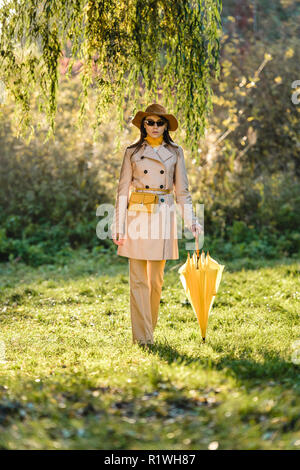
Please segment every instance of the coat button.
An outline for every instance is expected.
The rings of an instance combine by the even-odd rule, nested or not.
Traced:
[[[164,198],[161,198],[161,202],[164,202]]]
[[[147,172],[148,174],[148,170],[144,170],[145,175]]]
[[[149,188],[149,185],[144,186],[147,188]]]
[[[160,173],[163,174],[164,172],[164,170],[160,170]]]
[[[160,188],[163,188],[163,185],[160,185]]]

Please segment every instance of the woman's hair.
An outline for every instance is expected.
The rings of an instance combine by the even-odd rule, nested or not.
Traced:
[[[142,120],[140,128],[140,136],[139,140],[128,146],[127,148],[131,148],[136,147],[136,151],[140,148],[145,139],[147,135],[147,132],[144,126],[144,121],[146,118],[145,116]],[[171,137],[169,133],[168,127],[164,130],[163,134],[163,138],[164,140],[167,144],[174,145],[171,143],[175,143]],[[160,116],[161,119],[168,123],[168,120]]]

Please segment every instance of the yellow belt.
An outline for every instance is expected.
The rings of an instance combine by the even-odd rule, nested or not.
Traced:
[[[154,188],[134,188],[134,191],[143,191],[141,192],[148,191],[159,191],[164,193],[167,194],[171,193],[173,191],[170,189]]]

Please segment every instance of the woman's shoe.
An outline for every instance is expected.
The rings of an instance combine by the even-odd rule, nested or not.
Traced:
[[[150,342],[144,342],[138,341],[138,345],[142,348],[146,350],[150,348],[154,343]]]

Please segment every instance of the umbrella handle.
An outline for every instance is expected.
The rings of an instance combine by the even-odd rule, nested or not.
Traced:
[[[200,256],[199,253],[199,246],[198,237],[197,234],[195,238],[196,246],[197,258],[196,269],[198,269],[198,264]]]
[[[198,237],[196,234],[195,240],[196,244],[197,258],[199,258],[199,244]]]

